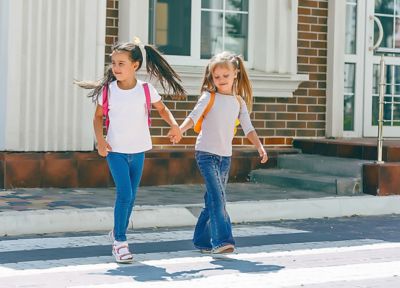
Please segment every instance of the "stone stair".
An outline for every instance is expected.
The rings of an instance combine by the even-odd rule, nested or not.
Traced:
[[[288,187],[305,190],[320,191],[331,193],[333,195],[352,195],[362,193],[362,167],[364,163],[369,163],[370,161],[355,159],[342,158],[308,154],[294,154],[290,155],[278,155],[277,162],[277,168],[273,169],[259,169],[251,171],[249,175],[251,182],[262,183],[266,183],[280,187]]]

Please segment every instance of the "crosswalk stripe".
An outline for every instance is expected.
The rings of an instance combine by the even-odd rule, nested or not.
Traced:
[[[317,242],[297,243],[284,244],[266,245],[237,248],[238,254],[234,254],[228,257],[234,257],[237,259],[247,258],[249,254],[253,255],[257,254],[257,257],[281,257],[324,254],[341,253],[382,249],[396,249],[400,248],[400,243],[389,243],[373,240],[364,240],[330,241]],[[20,273],[29,273],[26,271],[38,271],[33,273],[41,273],[43,269],[61,269],[62,272],[65,267],[76,267],[78,270],[87,266],[106,265],[115,266],[114,259],[110,254],[110,256],[75,258],[71,258],[56,260],[44,260],[23,262],[2,264],[0,267],[0,279],[9,274],[16,276]],[[181,251],[152,253],[134,254],[135,264],[146,263],[148,264],[155,261],[170,261],[177,263],[180,261],[187,261],[187,259],[198,258],[196,261],[209,261],[206,255],[198,254],[200,252],[193,250]]]
[[[395,262],[364,264],[342,266],[316,267],[304,269],[287,269],[271,273],[230,273],[228,278],[226,274],[192,279],[185,281],[164,281],[138,282],[133,279],[129,281],[114,283],[93,285],[73,286],[75,288],[112,288],[116,287],[121,288],[135,287],[144,288],[154,288],[158,287],[169,288],[182,288],[190,286],[192,288],[215,287],[220,287],[241,288],[244,284],[248,287],[301,287],[316,284],[322,284],[331,282],[344,281],[349,285],[344,287],[378,287],[368,285],[368,280],[379,279],[388,279],[394,285],[398,285],[393,287],[399,287],[400,279],[395,278],[398,272],[398,267],[400,267],[400,261]],[[363,280],[364,286],[349,286],[354,281],[360,281]],[[332,288],[338,286],[328,286]],[[314,287],[321,287],[319,285]]]
[[[46,249],[76,247],[84,247],[110,244],[110,238],[106,235],[101,235],[99,236],[67,237],[40,238],[11,240],[6,240],[0,241],[0,252],[21,251],[27,250]],[[135,233],[127,234],[128,242],[137,243],[144,243],[159,242],[183,240],[188,240],[192,239],[193,233],[193,229],[189,230],[183,230],[159,232]],[[308,231],[272,226],[254,226],[252,227],[238,227],[234,228],[234,236],[237,237],[264,235],[291,234],[298,233],[308,233]]]
[[[368,244],[346,247],[336,247],[340,245],[344,245],[346,241],[339,241],[343,243],[329,242],[331,247],[320,248],[307,242],[309,249],[293,250],[290,244],[282,245],[281,249],[286,251],[274,251],[268,252],[268,245],[258,247],[238,248],[239,253],[225,256],[220,259],[202,255],[194,251],[180,251],[168,253],[156,253],[135,255],[136,260],[135,264],[122,266],[110,262],[111,257],[93,257],[94,259],[81,259],[81,264],[75,259],[53,261],[48,261],[48,267],[40,267],[39,264],[47,261],[37,261],[41,263],[30,263],[32,268],[20,266],[24,263],[18,263],[13,266],[8,264],[0,266],[0,283],[7,283],[10,279],[14,281],[23,281],[24,277],[38,277],[38,281],[46,281],[46,275],[69,274],[73,282],[75,276],[81,280],[92,275],[103,275],[104,285],[86,285],[80,287],[127,287],[133,284],[137,287],[160,287],[161,282],[163,287],[188,287],[188,280],[191,288],[200,287],[205,287],[207,283],[212,283],[214,287],[243,287],[244,282],[250,287],[265,287],[267,282],[269,287],[290,287],[296,285],[301,285],[324,283],[335,281],[355,281],[389,277],[396,277],[399,273],[400,261],[394,259],[399,259],[400,251],[400,243],[384,243]],[[151,281],[139,282],[128,272],[138,266],[151,267],[165,271],[162,275],[166,278]],[[247,262],[254,267],[270,266],[276,268],[270,271],[266,270],[252,271],[241,271]],[[117,277],[111,277],[110,271],[122,271],[129,271]],[[182,277],[181,281],[170,281],[174,277]],[[222,264],[223,270],[214,269]],[[322,243],[318,243],[323,247]]]

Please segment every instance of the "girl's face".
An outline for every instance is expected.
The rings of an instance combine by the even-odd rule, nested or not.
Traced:
[[[139,64],[139,62],[133,62],[129,56],[129,52],[125,51],[114,51],[111,56],[112,66],[112,71],[117,80],[122,82],[127,81],[131,81],[136,78],[135,77],[135,73],[137,68]]]
[[[234,65],[223,66],[219,65],[214,68],[212,75],[212,78],[215,85],[218,93],[227,94],[233,94],[233,85],[237,74],[236,69],[232,66]]]

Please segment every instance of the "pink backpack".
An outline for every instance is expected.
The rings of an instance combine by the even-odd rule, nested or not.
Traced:
[[[108,84],[103,87],[102,94],[103,102],[102,100],[103,116],[105,117],[105,121],[106,131],[108,131],[109,123],[110,122],[108,114],[109,110],[109,100],[108,102],[109,97],[108,96],[109,92],[109,88]],[[151,108],[150,91],[149,90],[148,83],[143,83],[144,92],[145,92],[146,102],[147,114],[148,118],[148,122],[149,128],[151,125],[151,120],[150,116]]]

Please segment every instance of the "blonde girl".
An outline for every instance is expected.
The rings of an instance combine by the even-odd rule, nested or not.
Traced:
[[[230,219],[226,209],[226,185],[228,180],[232,151],[232,141],[234,136],[235,122],[239,119],[242,128],[246,136],[255,146],[261,158],[261,163],[265,163],[269,158],[251,122],[247,106],[251,107],[252,99],[252,91],[249,79],[241,57],[226,51],[214,56],[209,62],[206,68],[201,90],[202,94],[193,110],[180,126],[182,133],[194,126],[201,119],[213,93],[214,103],[202,122],[201,130],[197,138],[195,148],[195,157],[206,186],[206,191],[204,197],[205,204],[195,228],[193,239],[194,246],[204,253],[230,253],[234,251],[235,246]]]

